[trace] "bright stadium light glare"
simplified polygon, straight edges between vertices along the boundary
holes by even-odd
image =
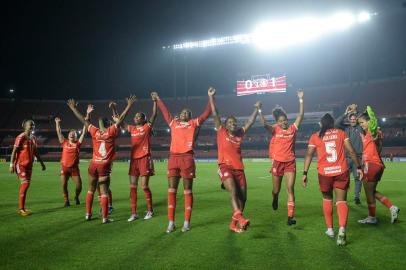
[[[165,47],[175,50],[180,50],[198,48],[203,48],[236,44],[253,44],[262,49],[277,49],[307,42],[314,40],[327,33],[346,30],[358,23],[364,23],[370,20],[373,15],[377,15],[377,13],[371,13],[363,11],[356,15],[347,11],[342,11],[326,17],[300,17],[289,20],[282,20],[266,22],[259,24],[252,33],[235,35],[196,41],[189,41]]]
[[[382,122],[386,122],[387,119],[384,117],[383,119],[382,117]]]
[[[369,21],[371,18],[371,14],[369,12],[363,11],[359,13],[357,17],[357,21],[360,23],[363,23]]]

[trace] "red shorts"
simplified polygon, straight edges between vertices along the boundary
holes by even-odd
[[[273,159],[272,166],[270,173],[273,175],[278,176],[282,176],[286,173],[288,172],[292,172],[295,173],[296,171],[296,164],[295,160],[290,161],[286,162],[281,162]]]
[[[195,178],[195,164],[193,154],[184,154],[176,155],[170,154],[168,164],[168,169],[167,176],[170,177],[182,177],[186,179],[191,179]]]
[[[346,172],[340,175],[334,176],[327,176],[319,174],[318,175],[319,183],[321,192],[329,192],[336,188],[344,190],[348,190],[349,188],[350,180],[350,176],[349,171]]]
[[[88,171],[89,175],[95,178],[110,176],[112,169],[111,170],[112,164],[113,163],[107,162],[97,162],[91,161],[89,165]]]
[[[66,167],[62,165],[61,166],[61,170],[60,174],[65,176],[67,177],[76,176],[80,176],[80,172],[79,167],[78,165],[71,167]]]
[[[154,165],[150,155],[146,155],[146,156],[139,158],[135,159],[131,159],[129,171],[129,175],[137,177],[142,176],[153,176],[154,174]]]
[[[223,164],[219,164],[218,171],[219,176],[222,183],[226,180],[231,178],[232,179],[238,184],[240,188],[244,188],[247,186],[246,181],[244,170],[237,170],[235,169],[231,166]]]
[[[17,175],[20,180],[30,181],[31,180],[32,172],[32,166],[24,166],[17,164],[15,166],[15,170]]]
[[[384,167],[380,164],[374,163],[365,162],[367,163],[363,164],[363,171],[364,175],[363,176],[363,180],[365,180],[368,182],[373,182],[380,181],[384,171]]]

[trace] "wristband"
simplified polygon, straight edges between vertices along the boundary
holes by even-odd
[[[306,176],[307,176],[308,171],[307,173],[307,171],[303,171],[303,175]]]
[[[303,103],[303,99],[299,99],[299,102],[302,103]]]

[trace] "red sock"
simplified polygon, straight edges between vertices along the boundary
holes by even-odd
[[[372,217],[375,217],[376,215],[376,205],[374,204],[368,204],[368,209],[369,213],[368,215]]]
[[[173,188],[169,188],[168,191],[168,220],[171,221],[175,221],[175,217],[176,201],[176,194],[177,190]]]
[[[192,190],[186,189],[188,190],[184,190],[185,200],[185,221],[191,222],[190,221],[192,212],[193,202],[193,195]]]
[[[25,203],[26,199],[27,191],[30,185],[30,183],[28,182],[22,182],[19,189],[19,209],[25,209]]]
[[[323,199],[323,210],[325,222],[327,226],[327,228],[333,228],[333,205],[332,200],[328,199]]]
[[[101,197],[101,201],[100,205],[101,203],[102,214],[102,218],[107,218],[108,216],[108,196],[107,194],[103,194]]]
[[[391,202],[390,202],[385,196],[381,198],[380,201],[380,202],[386,206],[387,208],[391,208],[393,206]]]
[[[63,192],[64,201],[66,202],[69,201],[69,198],[67,190],[66,192]]]
[[[91,214],[92,206],[94,197],[94,193],[92,191],[88,191],[86,197],[86,214]]]
[[[110,189],[109,188],[108,195],[108,207],[112,208],[112,193]]]
[[[131,210],[132,214],[136,214],[137,212],[137,186],[135,185],[130,185],[130,196],[131,206]]]
[[[346,201],[337,201],[336,204],[336,206],[338,214],[339,224],[340,228],[343,227],[345,228],[346,226],[348,217],[349,209]]]
[[[243,217],[242,214],[241,210],[239,209],[238,209],[234,211],[232,218],[231,226],[232,226],[236,227],[239,219]]]
[[[294,211],[295,205],[294,201],[290,201],[287,203],[288,213],[288,217],[293,217],[294,215]]]
[[[148,210],[149,211],[153,211],[152,204],[152,194],[150,189],[148,188],[150,187],[143,187],[144,195],[147,202]]]

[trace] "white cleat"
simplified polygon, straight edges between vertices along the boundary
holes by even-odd
[[[114,220],[110,218],[103,218],[102,223],[103,224],[105,224],[113,222]]]
[[[86,214],[85,219],[86,221],[90,221],[92,217],[92,214]]]
[[[337,240],[337,244],[338,246],[342,246],[346,245],[346,234],[345,229],[344,227],[340,227],[338,234]]]
[[[146,216],[145,214],[144,220],[148,220],[152,218],[154,216],[154,212],[152,211],[147,211]]]
[[[170,233],[174,231],[175,231],[176,227],[175,228],[175,223],[173,221],[169,221],[168,228],[167,227],[166,233]]]
[[[326,232],[324,233],[330,238],[334,238],[335,235],[334,232],[333,228],[328,228]]]
[[[367,217],[364,219],[358,220],[358,223],[363,224],[377,224],[378,222],[377,218],[375,217],[367,216],[369,217]]]
[[[390,209],[391,215],[391,223],[395,223],[398,219],[399,214],[400,210],[398,207],[393,205]]]
[[[134,221],[138,219],[138,215],[136,214],[132,214],[128,220],[128,222],[130,222]]]
[[[185,221],[183,226],[181,230],[183,232],[188,232],[190,229],[190,223],[187,221]]]

